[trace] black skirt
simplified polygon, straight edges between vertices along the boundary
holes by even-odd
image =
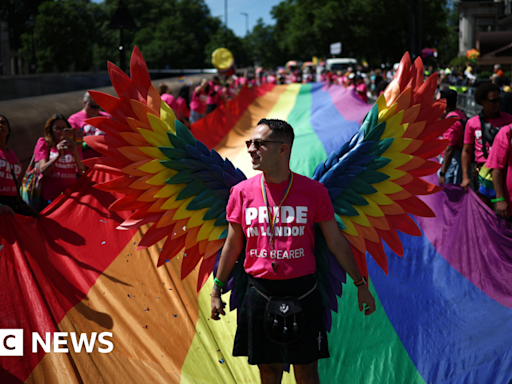
[[[265,309],[268,301],[253,289],[249,287],[245,296],[242,306],[238,312],[238,325],[234,345],[233,356],[248,356],[249,364],[270,364],[274,363],[293,364],[310,364],[320,359],[329,357],[328,345],[324,319],[324,310],[318,288],[300,301],[303,307],[305,326],[304,332],[297,341],[285,345],[276,343],[270,340],[266,334],[263,327]],[[316,281],[314,274],[298,278],[286,280],[269,280],[250,277],[250,283],[267,296],[293,296],[298,297],[312,289]]]

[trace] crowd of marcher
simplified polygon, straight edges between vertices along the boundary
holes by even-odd
[[[438,98],[446,99],[446,109],[442,118],[456,117],[460,119],[448,129],[443,136],[449,143],[441,159],[442,164],[439,174],[439,184],[458,184],[465,189],[472,188],[488,206],[496,210],[498,215],[509,220],[512,216],[512,141],[512,119],[506,100],[512,100],[510,83],[499,65],[495,66],[491,80],[480,84],[474,94],[475,102],[483,108],[478,115],[468,119],[465,113],[457,107],[457,89],[471,85],[478,85],[473,69],[469,62],[465,69],[454,67],[436,68],[428,67],[425,71],[426,76],[438,72]],[[20,196],[20,177],[23,169],[15,154],[6,147],[12,130],[7,117],[0,114],[0,213],[19,213],[34,216],[54,200],[86,170],[81,160],[101,155],[85,144],[82,137],[105,134],[85,121],[90,118],[109,115],[103,111],[87,91],[83,98],[83,109],[67,118],[60,114],[55,114],[48,119],[44,127],[43,134],[37,141],[29,170],[40,180],[37,210],[24,203]],[[215,76],[210,80],[205,78],[196,86],[184,84],[174,96],[171,92],[168,85],[162,82],[158,87],[161,98],[174,112],[178,120],[188,127],[236,96],[243,86],[252,87],[268,83],[273,84],[307,83],[318,80],[328,85],[340,85],[352,90],[364,102],[379,96],[394,77],[396,68],[366,70],[362,67],[348,67],[346,71],[323,71],[315,73],[315,66],[307,66],[300,69],[268,71],[258,68],[254,73],[233,75],[222,78]]]
[[[110,117],[86,91],[83,98],[83,109],[68,117],[61,114],[54,114],[46,122],[42,131],[42,135],[37,141],[33,152],[33,156],[25,175],[22,179],[22,166],[13,151],[8,149],[8,141],[11,134],[11,127],[7,117],[0,114],[0,214],[5,213],[36,216],[81,176],[87,170],[82,160],[102,155],[85,144],[83,137],[105,135],[101,130],[87,123],[87,119],[101,116]],[[222,82],[218,76],[214,76],[211,80],[203,79],[198,86],[183,85],[176,96],[170,93],[168,85],[161,83],[158,88],[161,97],[175,113],[176,118],[188,127],[222,104],[236,96],[239,90],[248,80],[242,76],[230,76]],[[21,192],[30,187],[30,196]]]

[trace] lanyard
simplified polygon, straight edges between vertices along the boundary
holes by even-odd
[[[267,197],[266,189],[264,185],[264,177],[262,174],[261,181],[261,188],[264,202],[267,208],[267,212],[269,217],[270,233],[270,242],[273,246],[274,229],[275,225],[275,220],[280,209],[283,203],[291,190],[291,186],[293,182],[293,171],[291,174],[286,190],[277,210],[272,214],[269,205]]]

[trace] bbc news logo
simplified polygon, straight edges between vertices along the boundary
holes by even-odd
[[[102,347],[98,347],[97,351],[101,353],[110,353],[114,348],[114,343],[106,338],[112,338],[112,332],[103,332],[101,333],[93,332],[89,335],[85,333],[67,332],[53,332],[53,353],[69,353],[68,342],[67,338],[71,339],[71,346],[75,353],[81,353],[84,349],[88,353],[92,353],[96,344],[96,339]],[[0,329],[0,356],[24,356],[24,336],[23,329]],[[36,353],[41,349],[46,353],[51,353],[52,337],[52,332],[46,332],[44,338],[37,332],[31,332],[32,340],[32,353]]]

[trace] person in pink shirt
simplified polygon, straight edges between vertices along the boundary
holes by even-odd
[[[47,120],[44,130],[44,137],[39,138],[34,149],[34,161],[38,163],[40,169],[43,175],[42,181],[41,204],[38,211],[41,211],[77,180],[77,172],[81,174],[85,172],[85,167],[81,161],[81,148],[72,140],[66,136],[66,129],[72,127],[62,114],[54,114]]]
[[[189,91],[189,85],[183,85],[180,89],[178,96],[175,103],[176,110],[174,110],[177,119],[190,128],[190,120],[189,122],[190,117],[189,100],[190,96]]]
[[[457,92],[453,90],[448,89],[440,91],[440,97],[446,99],[446,109],[442,118],[456,117],[460,118],[443,134],[443,138],[449,140],[449,143],[444,154],[442,166],[439,171],[439,184],[460,184],[462,180],[461,153],[463,145],[463,132],[465,123],[467,119],[466,115],[461,110],[457,108]]]
[[[499,128],[512,123],[512,115],[499,111],[500,105],[500,90],[495,84],[489,83],[484,83],[480,85],[475,93],[475,102],[483,106],[482,113],[467,120],[464,136],[464,144],[462,152],[462,160],[463,178],[461,186],[467,191],[471,183],[470,173],[472,172],[473,178],[476,181],[481,168],[485,163],[491,151],[492,137],[485,133],[491,131],[490,126]],[[470,170],[473,152],[475,165],[474,171]],[[485,149],[483,144],[485,140]]]
[[[171,109],[175,110],[176,106],[175,99],[173,95],[169,93],[169,87],[164,83],[160,83],[158,87],[158,91],[162,100],[171,107]]]
[[[356,76],[355,79],[355,89],[356,93],[360,99],[366,103],[368,103],[367,88],[363,78],[360,76]]]
[[[248,356],[249,364],[258,364],[263,383],[281,383],[284,363],[293,364],[297,382],[319,383],[317,367],[318,359],[329,357],[321,300],[315,278],[316,262],[314,252],[314,225],[318,224],[325,237],[328,246],[340,264],[355,281],[363,281],[348,244],[334,218],[334,211],[327,190],[322,184],[290,171],[289,164],[294,135],[292,127],[283,120],[261,119],[247,144],[253,169],[263,173],[237,184],[232,188],[225,216],[229,224],[227,239],[222,251],[211,297],[211,316],[215,321],[225,314],[220,296],[220,290],[236,263],[241,252],[245,248],[244,270],[249,274],[249,288],[239,309],[233,356]],[[290,344],[277,344],[265,333],[264,314],[267,301],[260,293],[271,296],[303,296],[301,302],[305,318],[304,331],[298,340]],[[375,302],[366,285],[361,283],[358,294],[359,308],[368,303],[367,316],[375,310]]]
[[[83,99],[83,109],[75,114],[71,115],[67,121],[71,124],[71,126],[79,131],[78,136],[77,134],[78,141],[83,148],[83,158],[86,159],[102,156],[100,153],[87,146],[85,142],[82,142],[81,138],[85,136],[104,135],[104,132],[86,123],[86,119],[101,116],[110,117],[110,115],[104,112],[100,111],[100,107],[89,94],[89,92],[85,92]]]
[[[195,88],[193,92],[192,97],[190,104],[190,123],[192,124],[202,118],[206,115],[206,102],[208,97],[207,92],[209,89],[208,79],[203,78],[200,85]]]
[[[494,140],[491,153],[487,162],[486,166],[492,170],[493,186],[497,197],[491,201],[496,203],[495,208],[496,212],[499,216],[510,220],[512,217],[512,203],[511,199],[512,193],[512,124],[501,128]]]
[[[3,212],[14,214],[17,209],[19,198],[18,193],[17,180],[20,176],[22,171],[21,165],[14,152],[7,148],[7,143],[11,133],[11,129],[8,119],[4,116],[0,114],[0,207]]]
[[[221,101],[222,87],[218,76],[214,76],[211,82],[209,82],[208,96],[206,104],[207,104],[206,115],[214,111]]]

